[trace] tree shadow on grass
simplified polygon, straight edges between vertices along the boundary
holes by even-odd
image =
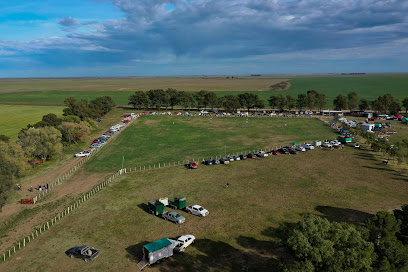
[[[145,212],[150,214],[148,209],[148,205],[144,203],[141,203],[137,205],[137,207],[144,211],[145,211]]]
[[[237,249],[226,243],[218,241],[214,241],[209,239],[197,239],[193,245],[201,254],[193,255],[188,254],[189,248],[183,253],[175,253],[175,255],[164,263],[160,270],[164,272],[176,271],[278,271],[278,262],[276,259],[265,256],[249,250],[248,252]],[[244,239],[244,243],[251,242],[245,238],[241,238],[241,243]]]
[[[352,209],[345,208],[341,208],[329,206],[317,206],[314,210],[318,211],[323,214],[322,218],[323,217],[327,219],[332,222],[344,222],[358,226],[362,226],[364,222],[371,214],[364,212]]]

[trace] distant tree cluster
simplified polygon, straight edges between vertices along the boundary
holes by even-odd
[[[356,92],[350,92],[347,96],[339,95],[333,100],[333,104],[336,110],[342,110],[344,109],[365,111],[371,109],[377,113],[390,114],[396,114],[401,111],[403,105],[408,113],[408,97],[403,100],[402,104],[390,94],[386,94],[382,96],[379,96],[376,100],[370,101],[364,98],[360,99]]]
[[[253,108],[264,108],[264,103],[262,99],[260,99],[258,95],[251,93],[245,93],[237,95],[227,95],[223,97],[218,97],[216,93],[211,91],[202,90],[198,92],[191,92],[180,91],[170,88],[165,91],[161,89],[150,90],[146,92],[144,91],[137,91],[129,97],[129,105],[133,105],[134,108],[141,109],[154,108],[158,110],[163,108],[167,109],[169,108],[174,109],[174,107],[178,106],[185,110],[194,108],[198,109],[217,108],[223,108],[228,111],[233,111],[242,108],[246,108],[249,110]]]
[[[296,97],[289,95],[284,96],[284,95],[271,96],[268,101],[270,106],[273,108],[276,108],[282,111],[286,109],[290,111],[290,110],[295,109],[304,110],[308,109],[309,110],[315,109],[322,110],[326,106],[327,102],[327,98],[325,94],[318,92],[314,90],[310,90],[305,94],[301,93]]]
[[[293,263],[285,264],[285,271],[391,271],[408,271],[408,205],[403,205],[401,210],[394,210],[392,214],[385,212],[380,212],[368,218],[362,227],[358,228],[350,224],[333,222],[315,215],[307,215],[300,221],[292,225],[282,225],[279,229],[280,236],[282,244],[287,248],[293,259]]]
[[[75,144],[81,139],[89,134],[92,129],[96,128],[96,122],[92,120],[103,116],[115,107],[115,103],[111,97],[105,96],[91,101],[83,100],[77,102],[75,98],[67,98],[65,101],[67,108],[63,111],[65,115],[60,118],[53,114],[47,114],[42,117],[42,120],[32,125],[30,124],[19,132],[17,142],[10,141],[10,138],[4,135],[0,135],[0,211],[7,198],[7,194],[13,184],[14,180],[24,175],[29,168],[28,162],[32,162],[35,165],[36,160],[44,161],[53,157],[61,153],[65,145]]]

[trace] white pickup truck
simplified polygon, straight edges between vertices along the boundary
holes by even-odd
[[[199,205],[189,205],[191,206],[187,206],[186,209],[187,212],[197,216],[204,217],[202,216],[207,216],[209,214],[208,210],[205,209]]]
[[[174,250],[180,252],[184,252],[186,248],[194,242],[195,238],[193,235],[183,235],[176,240],[172,240],[170,241],[174,242],[175,246]]]

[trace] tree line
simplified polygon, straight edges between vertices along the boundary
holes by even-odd
[[[408,271],[408,205],[403,205],[401,209],[397,209],[390,213],[381,211],[367,218],[364,222],[363,226],[359,227],[343,222],[331,222],[324,218],[314,215],[307,215],[300,221],[294,224],[283,224],[279,227],[278,232],[281,244],[285,247],[292,258],[292,262],[285,262],[285,271],[381,271],[385,272],[392,271]]]
[[[163,108],[172,110],[177,106],[185,110],[190,109],[194,109],[221,108],[228,112],[235,111],[244,108],[248,110],[265,108],[265,103],[257,94],[251,93],[244,93],[236,95],[226,95],[220,98],[215,92],[203,90],[196,92],[179,91],[169,87],[167,90],[157,89],[146,91],[137,91],[128,98],[128,104],[131,105],[136,109],[146,109],[153,108],[159,110]],[[362,111],[371,109],[379,113],[386,113],[395,114],[401,111],[402,105],[408,112],[408,97],[403,100],[402,104],[390,94],[382,95],[372,102],[364,98],[360,99],[357,92],[351,92],[346,95],[339,95],[333,100],[333,104],[336,110],[343,110],[345,109],[354,110],[358,109]],[[285,110],[290,111],[294,109],[303,110],[321,110],[326,107],[328,100],[327,95],[314,90],[310,90],[305,93],[301,93],[296,96],[288,95],[272,95],[268,100],[268,105],[273,109],[277,109],[281,112]]]
[[[111,97],[106,96],[97,98],[89,102],[85,100],[78,101],[72,97],[65,99],[64,104],[68,107],[63,110],[63,116],[60,118],[53,114],[47,114],[42,117],[42,120],[32,125],[30,124],[19,132],[17,141],[13,142],[6,135],[0,135],[0,212],[2,207],[6,203],[8,192],[12,187],[15,180],[25,175],[30,167],[29,162],[35,165],[37,161],[44,161],[62,153],[63,147],[75,144],[97,127],[96,123],[93,119],[101,117],[110,111],[115,107],[115,103]]]

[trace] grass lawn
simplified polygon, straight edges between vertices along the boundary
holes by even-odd
[[[128,173],[113,182],[112,186],[107,187],[35,240],[5,263],[0,264],[0,271],[137,271],[136,263],[141,259],[142,245],[164,237],[175,238],[183,234],[194,234],[198,240],[184,252],[176,254],[165,263],[146,268],[147,271],[277,271],[278,258],[285,258],[285,253],[276,243],[275,228],[282,222],[297,221],[303,213],[314,213],[335,221],[345,221],[359,225],[367,216],[380,210],[392,211],[408,201],[408,179],[391,170],[373,158],[368,151],[346,148],[342,150],[321,149],[297,155],[282,155],[259,159],[236,162],[226,166],[222,165],[209,167],[201,166],[196,170],[185,170],[181,167],[176,167]],[[200,218],[180,212],[187,219],[183,225],[176,225],[149,214],[145,211],[147,200],[165,197],[186,196],[188,204],[201,204],[211,212],[208,217]],[[64,253],[67,249],[83,244],[92,245],[100,250],[100,257],[92,263],[86,263],[78,259],[70,259]],[[223,187],[227,181],[231,184],[227,190]]]
[[[112,172],[121,168],[123,155],[125,167],[141,167],[156,164],[173,163],[179,161],[208,157],[232,154],[239,154],[260,149],[287,145],[291,142],[303,142],[329,138],[333,139],[337,137],[333,130],[317,119],[301,118],[248,118],[248,126],[246,122],[247,118],[197,117],[157,116],[142,116],[98,154],[85,166],[86,170],[94,172]]]
[[[18,132],[29,124],[33,124],[41,120],[43,115],[50,113],[54,113],[58,116],[62,116],[62,111],[64,107],[50,106],[43,106],[21,105],[8,105],[0,104],[0,134],[3,134],[9,137],[13,140],[16,140]]]

